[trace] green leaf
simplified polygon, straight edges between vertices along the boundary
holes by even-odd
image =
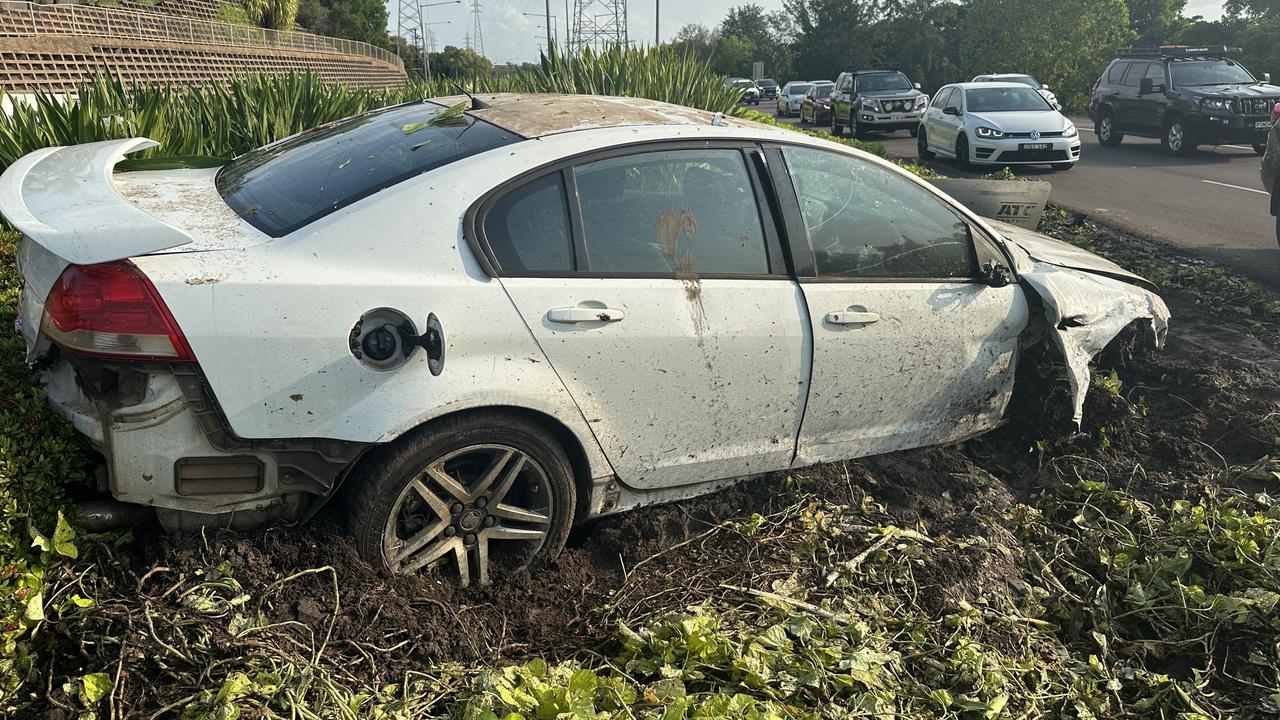
[[[36,622],[43,621],[45,617],[43,610],[43,603],[42,592],[36,591],[28,600],[24,614],[24,618],[31,622]]]
[[[98,672],[83,676],[81,680],[82,684],[84,697],[89,705],[96,704],[112,690],[113,684],[112,680],[108,674],[104,672]]]
[[[78,558],[78,550],[73,543],[75,532],[61,511],[59,511],[52,541],[53,551],[60,555],[73,559]]]
[[[72,594],[69,599],[72,604],[80,608],[87,608],[91,607],[95,604],[93,599],[81,597],[77,594]]]

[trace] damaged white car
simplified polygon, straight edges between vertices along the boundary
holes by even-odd
[[[257,150],[219,169],[113,172],[125,155],[155,145],[143,138],[41,150],[12,165],[0,180],[0,212],[22,232],[20,324],[33,362],[44,372],[51,401],[106,457],[108,490],[122,503],[153,507],[165,527],[302,522],[337,495],[359,549],[369,560],[404,574],[443,564],[467,585],[557,554],[574,522],[714,490],[746,476],[965,439],[1000,425],[1025,343],[1049,336],[1069,360],[1078,418],[1092,357],[1129,324],[1143,320],[1162,338],[1169,312],[1141,279],[1098,257],[1030,232],[990,224],[897,166],[839,144],[657,102],[622,98],[497,95],[412,103],[345,120]]]

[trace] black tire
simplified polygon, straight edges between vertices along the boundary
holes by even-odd
[[[856,112],[851,110],[849,126],[850,128],[850,134],[856,139],[863,140],[866,136],[866,132],[857,121]]]
[[[932,151],[928,149],[928,141],[926,131],[921,127],[916,135],[917,141],[917,151],[919,160],[930,160],[936,156]]]
[[[1167,153],[1176,157],[1185,157],[1195,152],[1197,145],[1189,127],[1184,119],[1179,116],[1173,116],[1167,120],[1161,139],[1161,144]]]
[[[956,164],[958,169],[965,171],[973,170],[973,165],[969,157],[969,144],[966,136],[962,133],[957,139],[955,149]]]
[[[400,518],[401,500],[408,497],[410,485],[427,477],[426,469],[453,454],[479,447],[482,454],[492,445],[513,449],[525,457],[508,490],[495,491],[488,516],[481,509],[477,526],[470,503],[465,505],[437,488],[437,497],[450,506],[450,518],[438,517],[433,524],[452,523],[416,552],[406,553],[401,559],[409,565],[447,538],[463,550],[447,552],[439,556],[453,566],[452,573],[464,586],[474,579],[483,583],[507,572],[536,567],[558,555],[566,542],[576,507],[572,467],[565,451],[550,433],[534,423],[497,411],[483,411],[447,419],[425,426],[376,451],[348,482],[351,490],[347,523],[360,554],[369,562],[396,572],[416,572],[419,568],[395,568],[386,553],[385,537],[399,534],[400,527],[390,528],[393,517]],[[488,550],[489,530],[506,530],[522,521],[497,519],[498,508],[523,508],[501,502],[518,500],[512,494],[550,504],[538,526],[547,528],[539,541],[493,538],[495,554],[501,555],[490,574],[487,562],[482,571],[476,559],[476,535],[485,539],[478,544]],[[457,561],[459,551],[468,557],[468,579],[462,579]],[[484,509],[486,493],[480,493],[474,504]],[[468,491],[475,490],[480,481],[465,485]]]
[[[1107,147],[1116,147],[1123,141],[1124,135],[1116,129],[1113,114],[1109,111],[1104,111],[1099,115],[1098,126],[1095,130],[1096,137],[1100,145]]]
[[[1266,153],[1267,147],[1267,143],[1253,143],[1252,148],[1256,155],[1262,156]]]
[[[1075,165],[1075,163],[1066,162],[1068,163],[1055,163],[1051,165],[1052,169],[1059,172],[1071,170]]]
[[[1276,237],[1278,245],[1280,245],[1280,215],[1277,215],[1276,220]]]
[[[836,137],[841,137],[844,132],[844,128],[838,121],[838,114],[833,107],[831,115],[831,126],[830,133]]]

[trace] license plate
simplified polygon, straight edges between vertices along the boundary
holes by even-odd
[[[1255,124],[1255,129],[1270,129],[1272,125],[1269,121],[1256,121]]]
[[[891,114],[891,121],[901,121],[906,119],[905,116],[899,113]]]
[[[1037,151],[1050,150],[1052,146],[1050,143],[1024,143],[1019,146],[1020,150]]]

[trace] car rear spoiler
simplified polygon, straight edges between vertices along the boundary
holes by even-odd
[[[140,209],[120,194],[112,180],[113,169],[128,154],[159,146],[157,142],[146,138],[132,138],[41,149],[25,156],[12,164],[0,177],[0,214],[25,235],[47,250],[73,264],[91,264],[117,260],[185,245],[194,241],[190,234]]]

